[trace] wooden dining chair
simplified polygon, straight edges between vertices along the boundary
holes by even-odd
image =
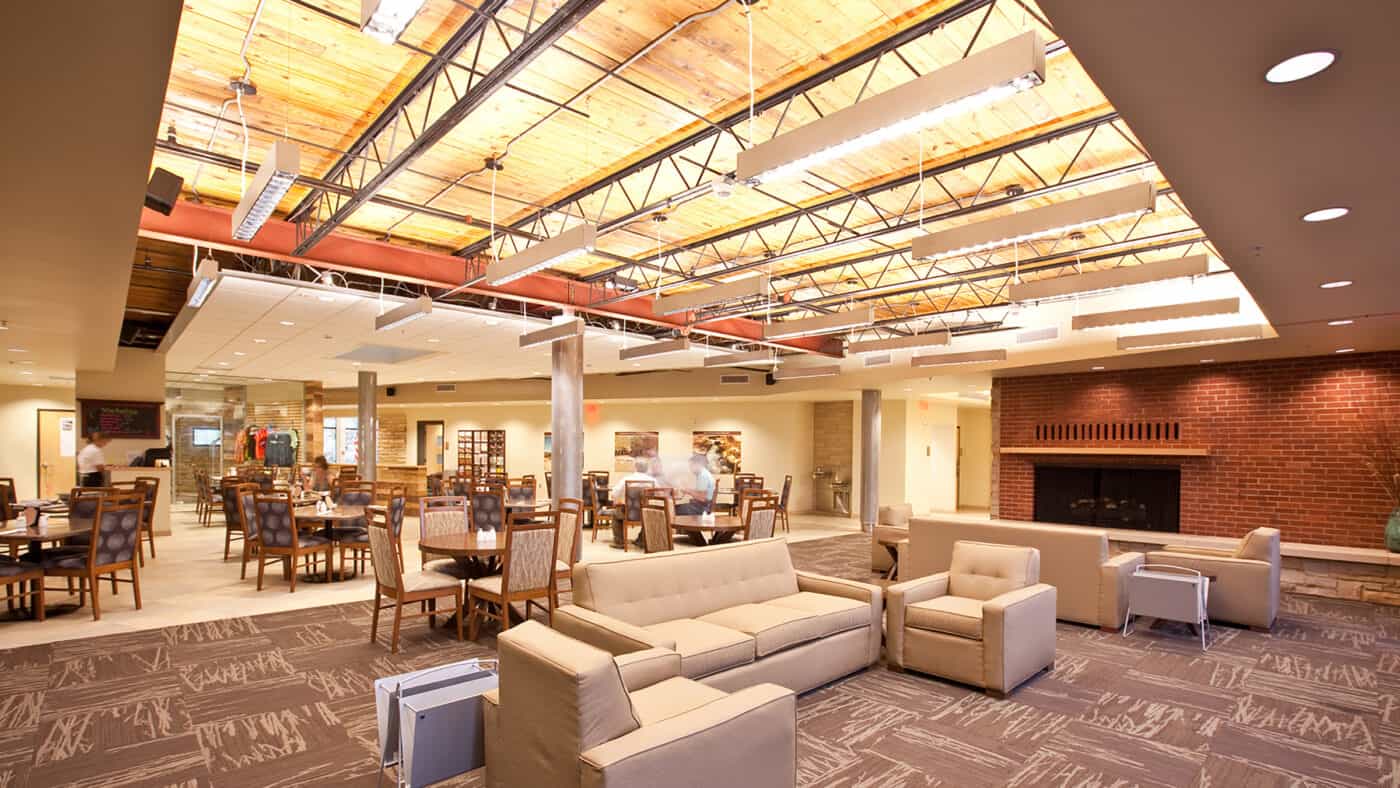
[[[240,579],[246,579],[248,561],[260,555],[260,544],[256,505],[256,497],[260,491],[259,485],[252,483],[235,485],[235,500],[238,507],[243,536],[242,561]]]
[[[78,580],[79,607],[85,604],[87,592],[91,592],[94,621],[101,619],[99,578],[110,575],[114,592],[119,581],[132,584],[136,610],[142,608],[137,554],[140,550],[141,521],[144,498],[140,491],[121,491],[99,497],[94,515],[89,543],[85,552],[57,551],[46,553],[39,563],[45,576],[73,578]],[[118,573],[124,570],[130,571],[130,579],[120,578]]]
[[[0,477],[0,520],[7,521],[14,518],[17,513],[17,494],[14,479],[10,477]]]
[[[747,522],[749,504],[755,499],[771,495],[768,491],[756,488],[749,488],[737,491],[736,506],[736,511],[740,523]]]
[[[559,584],[567,579],[572,587],[571,574],[573,566],[577,562],[581,547],[581,532],[583,513],[583,500],[571,498],[561,498],[558,504],[558,522],[559,530],[555,566],[555,588],[554,605],[558,607]]]
[[[601,503],[596,481],[593,476],[584,476],[583,483],[584,500],[590,517],[592,521],[590,541],[596,542],[596,538],[600,530],[613,528],[616,512],[610,507],[606,506]]]
[[[230,478],[226,477],[220,487],[219,492],[219,500],[225,523],[225,537],[224,558],[226,562],[230,558],[231,545],[233,541],[241,541],[244,537],[244,531],[238,513],[237,494],[236,490],[240,483],[256,483],[239,476]]]
[[[401,626],[405,605],[416,603],[426,604],[426,609],[408,613],[409,617],[428,616],[430,628],[436,626],[437,614],[455,613],[457,641],[462,641],[462,623],[463,597],[461,581],[455,577],[431,570],[404,572],[401,538],[395,534],[387,512],[371,511],[368,519],[371,562],[375,578],[375,595],[370,640],[371,644],[376,642],[380,610],[394,607],[394,618],[390,641],[391,653],[398,653]],[[451,598],[454,605],[448,609],[439,609],[437,599]],[[380,604],[385,597],[390,598],[388,604]]]
[[[515,480],[511,480],[505,491],[507,502],[513,504],[524,502],[533,506],[536,500],[536,484],[532,475]]]
[[[510,627],[511,602],[525,602],[525,619],[528,619],[532,603],[545,612],[548,622],[552,625],[556,584],[554,566],[559,533],[558,512],[534,512],[530,522],[512,524],[505,529],[505,540],[501,575],[471,579],[467,585],[468,639],[476,640],[480,617],[493,618],[501,622],[501,632]]]
[[[159,477],[146,477],[136,477],[135,481],[144,485],[145,504],[143,509],[142,530],[148,541],[152,559],[156,558],[154,523],[156,509],[161,480]],[[144,565],[144,554],[138,551],[143,567]]]
[[[26,598],[31,599],[36,621],[43,621],[45,616],[44,577],[43,569],[39,564],[28,562],[12,557],[0,557],[0,581],[4,587],[4,595],[8,609],[12,611],[16,609],[17,603],[22,606]]]
[[[668,500],[660,497],[650,497],[644,502],[642,510],[643,536],[643,546],[646,553],[670,551],[674,549],[671,514],[668,509]]]
[[[429,537],[462,534],[468,533],[468,505],[466,496],[431,496],[420,499],[419,506],[420,544]],[[441,571],[449,564],[455,567],[457,562],[451,559],[443,559],[429,563],[428,553],[420,548],[420,569],[432,568]]]
[[[781,521],[782,527],[784,532],[790,532],[789,505],[793,476],[789,475],[785,475],[784,481],[778,501],[778,516]]]
[[[746,515],[744,521],[743,536],[744,540],[766,539],[774,536],[778,509],[778,497],[773,495],[758,495],[747,498]]]
[[[489,530],[500,531],[505,529],[506,499],[506,491],[502,485],[475,485],[468,496],[469,504],[469,525],[472,531]]]
[[[304,560],[308,571],[314,573],[317,568],[315,561],[321,554],[325,556],[327,574],[331,573],[334,543],[320,534],[300,534],[296,526],[294,508],[290,492],[275,493],[258,493],[254,498],[258,531],[258,592],[263,589],[266,564],[272,561],[287,561],[290,578],[290,594],[295,592],[299,560]]]
[[[613,545],[622,547],[626,552],[630,543],[629,534],[629,529],[633,527],[642,528],[642,506],[647,490],[653,488],[653,482],[641,480],[629,480],[624,483],[624,500],[619,508],[621,545]]]
[[[340,556],[341,573],[344,572],[346,553],[350,553],[355,571],[363,571],[365,561],[369,559],[371,546],[367,529],[350,528],[343,531],[339,529],[335,530]],[[406,498],[402,487],[395,487],[385,507],[384,515],[395,537],[401,538],[406,508]],[[367,515],[377,515],[380,513],[371,511]]]

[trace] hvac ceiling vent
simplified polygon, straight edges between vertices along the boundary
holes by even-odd
[[[435,391],[438,393],[452,393],[456,391],[456,384],[435,384]]]
[[[863,356],[864,367],[869,368],[874,367],[887,366],[892,363],[892,354],[887,353],[881,354],[874,354]]]
[[[750,383],[750,376],[746,374],[725,374],[720,377],[720,381],[721,385],[746,385]]]

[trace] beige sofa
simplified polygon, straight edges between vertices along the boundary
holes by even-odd
[[[910,520],[910,542],[900,555],[900,579],[912,579],[947,571],[951,563],[953,545],[960,540],[1031,547],[1041,551],[1040,580],[1058,588],[1057,618],[1117,631],[1121,628],[1127,609],[1127,579],[1144,560],[1142,553],[1130,552],[1110,557],[1107,531],[1093,528],[998,520],[967,520],[947,518],[917,517]]]
[[[880,654],[883,599],[879,586],[795,571],[784,540],[769,539],[619,560],[578,563],[573,570],[573,604],[556,609],[552,626],[564,633],[616,655],[652,648],[675,650],[681,657],[681,675],[727,691],[770,681],[800,693],[876,663]]]
[[[1173,545],[1147,553],[1147,563],[1172,565],[1196,570],[1211,577],[1207,610],[1209,618],[1264,630],[1270,629],[1277,615],[1279,604],[1281,563],[1279,530],[1272,528],[1257,528],[1245,536],[1234,550],[1220,550]]]
[[[879,541],[885,539],[890,541],[908,539],[908,523],[912,516],[912,505],[907,503],[879,507],[877,522],[872,532],[871,547],[871,570],[877,572],[889,571],[893,563],[893,559],[887,548]]]
[[[790,788],[796,783],[795,697],[791,691],[771,684],[757,685],[731,694],[679,677],[680,657],[672,651],[648,650],[617,658],[532,621],[502,633],[499,638],[499,687],[485,696],[486,785],[496,788],[580,786],[758,786]]]
[[[1054,663],[1056,648],[1056,587],[1039,582],[1040,553],[1034,548],[960,541],[953,545],[950,570],[887,587],[887,661],[892,670],[911,669],[979,687],[1000,698],[1034,675]]]

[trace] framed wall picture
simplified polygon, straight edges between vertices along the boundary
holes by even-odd
[[[703,454],[707,457],[709,470],[713,475],[733,474],[741,471],[742,451],[741,431],[693,431],[692,448],[694,453]]]
[[[614,471],[625,473],[635,471],[637,459],[653,460],[659,456],[659,432],[614,432]]]

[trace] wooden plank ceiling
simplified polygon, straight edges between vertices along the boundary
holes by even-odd
[[[715,7],[718,0],[607,1],[382,190],[384,195],[484,220],[493,215],[498,223],[511,223],[747,106],[749,100],[748,21],[737,1],[685,27],[580,99],[576,94],[682,20]],[[969,271],[1029,257],[1061,263],[1081,250],[1124,240],[1169,237],[1186,244],[1083,266],[1129,264],[1201,250],[1204,238],[1121,119],[924,181],[922,193],[926,226],[941,228],[1086,194],[1149,177],[1168,193],[1141,223],[1106,224],[1070,238],[927,266],[888,256],[850,267],[833,264],[907,246],[916,228],[783,259],[771,267],[783,299],[800,301],[910,282],[913,288],[872,299],[881,318],[933,313],[996,302],[1006,277],[967,282]],[[302,174],[319,178],[473,12],[465,2],[430,0],[397,45],[384,45],[358,32],[359,0],[265,0],[246,51],[256,94],[242,101],[249,158],[258,162],[273,140],[285,134],[300,144]],[[602,251],[636,260],[697,241],[852,190],[886,183],[920,169],[932,169],[1114,110],[1070,51],[1061,49],[1049,55],[1047,84],[936,128],[815,168],[816,177],[759,190],[740,189],[728,200],[709,196],[673,208],[662,225],[644,218],[599,240]],[[955,5],[952,0],[763,0],[752,7],[753,80],[760,99]],[[229,105],[215,130],[230,78],[244,72],[239,53],[259,0],[186,0],[162,124],[181,144],[239,158],[245,146],[237,106]],[[735,132],[762,140],[909,80],[1030,29],[1057,42],[1032,0],[999,0],[811,91],[783,112],[769,110]],[[371,203],[357,210],[339,230],[452,252],[488,235],[463,223]],[[835,230],[827,223],[793,218],[754,238],[741,234],[671,263],[685,268],[762,259],[763,244],[778,241],[795,250],[823,244]],[[705,160],[639,173],[618,184],[631,196],[665,197],[733,169],[740,142],[725,134]],[[241,194],[241,172],[158,150],[152,162],[185,178],[185,197],[232,205]],[[821,214],[857,232],[883,227],[901,215],[917,219],[921,187],[914,183]],[[516,0],[499,13],[497,34],[515,41],[558,3]],[[939,214],[1079,177],[1087,184],[957,218],[939,219]],[[455,59],[452,72],[486,71],[507,48],[489,35],[481,55],[470,49]],[[629,212],[627,199],[603,189],[583,206],[605,220]],[[581,277],[617,267],[616,259],[591,256],[572,261],[555,272]],[[283,199],[278,212],[290,211],[308,191],[298,185]],[[505,168],[494,177],[481,167],[486,157],[503,157]],[[1135,164],[1143,168],[1088,182],[1094,176]],[[656,276],[628,268],[624,275]]]

